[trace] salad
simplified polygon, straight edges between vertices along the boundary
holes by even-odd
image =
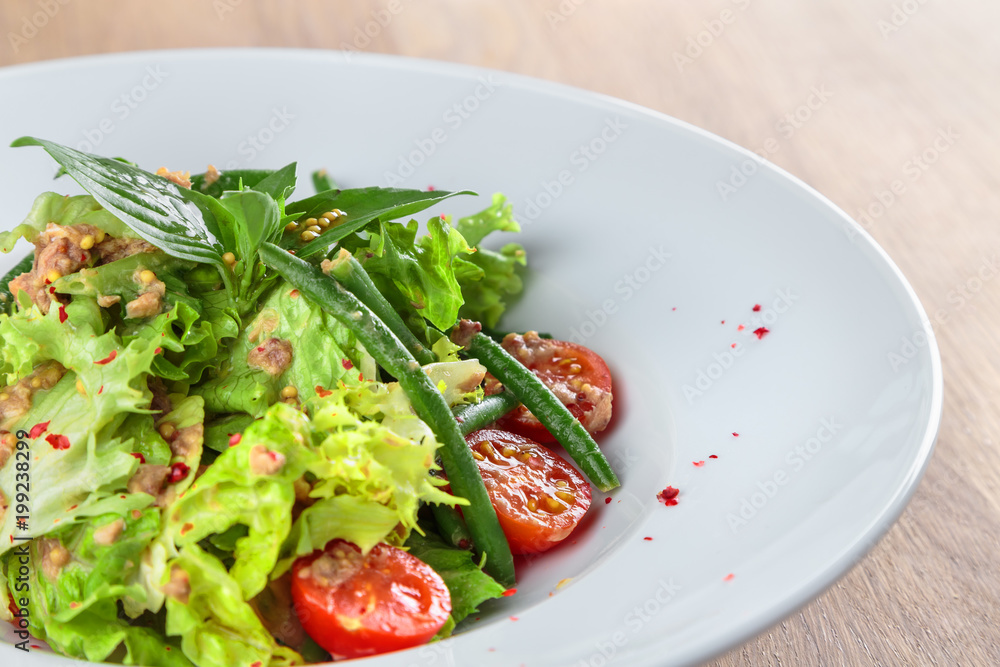
[[[520,230],[502,194],[480,213],[454,221],[444,214],[428,221],[425,234],[409,217],[463,192],[337,187],[323,171],[312,174],[316,195],[294,200],[296,164],[272,171],[148,172],[125,160],[95,156],[28,136],[13,145],[43,147],[88,195],[40,194],[23,223],[0,235],[0,250],[8,254],[22,238],[35,247],[2,281],[0,319],[0,614],[17,629],[22,651],[35,636],[69,657],[129,664],[208,667],[297,665],[390,652],[446,637],[485,602],[511,593],[515,586],[514,555],[541,553],[568,537],[590,506],[591,484],[606,492],[619,482],[593,439],[611,420],[612,384],[605,361],[587,348],[533,332],[505,334],[494,330],[510,299],[521,291],[525,249],[512,242],[495,251],[481,246],[487,235]]]

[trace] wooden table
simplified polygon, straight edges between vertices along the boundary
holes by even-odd
[[[308,1],[174,0],[159,3],[118,0],[5,0],[0,7],[0,65],[123,50],[207,46],[283,46],[357,49],[481,65],[562,82],[629,100],[686,120],[752,149],[765,148],[774,162],[805,180],[864,223],[909,279],[936,323],[946,375],[944,416],[936,453],[911,505],[875,551],[823,596],[761,636],[718,660],[717,665],[999,665],[1000,657],[1000,353],[1000,246],[1000,93],[1000,40],[995,39],[1000,3],[983,0],[848,0],[809,3],[791,0],[632,1],[574,0],[423,0]],[[370,38],[359,31],[381,16],[383,23]],[[904,186],[901,194],[891,193],[894,180]]]

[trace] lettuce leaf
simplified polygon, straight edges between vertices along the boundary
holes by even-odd
[[[459,279],[464,303],[460,311],[460,317],[479,321],[491,328],[495,326],[506,309],[508,300],[522,291],[523,283],[515,268],[526,265],[525,251],[520,244],[510,243],[495,251],[481,247],[481,240],[494,231],[519,232],[520,227],[513,217],[512,205],[499,193],[494,195],[492,205],[480,213],[460,219],[456,226],[471,246],[476,246],[477,252],[464,260],[479,270],[465,272]]]
[[[32,488],[31,534],[40,536],[73,519],[107,505],[141,507],[149,504],[149,496],[119,498],[113,494],[124,488],[139,462],[130,454],[135,446],[132,440],[115,434],[128,415],[146,413],[152,396],[145,383],[156,351],[146,340],[134,340],[125,346],[114,332],[103,333],[100,310],[92,300],[83,299],[66,306],[66,322],[60,322],[60,309],[53,308],[44,317],[35,307],[27,308],[12,316],[0,315],[0,367],[10,383],[21,381],[21,390],[25,389],[29,374],[39,365],[50,361],[47,372],[66,372],[50,389],[32,389],[30,408],[23,414],[14,413],[2,421],[4,430],[29,432],[37,425],[36,438],[30,439],[32,479],[47,481]],[[16,476],[15,457],[11,457],[0,471],[0,490],[9,498],[14,496]],[[11,548],[17,513],[7,512],[0,528],[0,554]]]
[[[356,385],[359,373],[368,378],[376,377],[375,362],[346,327],[282,281],[276,285],[260,306],[259,312],[240,333],[227,361],[216,376],[192,390],[205,398],[207,409],[215,413],[245,413],[255,417],[262,415],[270,404],[278,400],[280,389],[289,385],[297,388],[299,400],[305,401],[315,394],[317,386],[324,388],[335,386],[338,381]],[[292,348],[291,365],[278,377],[249,366],[248,357],[250,351],[270,337],[288,341]]]
[[[102,230],[110,236],[124,238],[137,238],[136,234],[121,221],[105,209],[91,196],[85,195],[70,197],[47,191],[36,198],[26,219],[12,230],[0,233],[0,252],[9,253],[21,237],[33,243],[50,222],[61,225],[88,224]]]
[[[427,530],[424,535],[416,532],[411,534],[405,544],[411,554],[426,563],[441,576],[450,592],[452,606],[451,617],[437,637],[442,638],[449,636],[456,625],[469,615],[475,613],[484,601],[501,597],[505,591],[504,587],[483,571],[473,560],[473,555],[470,551],[456,548],[447,544],[433,531]]]
[[[234,665],[259,665],[301,664],[301,657],[291,649],[279,645],[272,635],[266,630],[250,605],[243,599],[241,587],[220,562],[193,543],[182,548],[177,558],[170,563],[172,574],[175,570],[188,581],[189,590],[185,601],[169,595],[166,600],[166,635],[180,637],[184,654],[199,667],[230,667]]]

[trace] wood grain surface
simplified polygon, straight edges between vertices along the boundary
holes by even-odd
[[[356,49],[480,65],[566,83],[618,97],[676,116],[753,149],[767,149],[771,160],[808,182],[865,225],[911,282],[934,321],[942,352],[946,388],[943,421],[935,455],[916,496],[897,524],[867,558],[823,596],[757,638],[717,659],[716,665],[1000,665],[1000,279],[1000,138],[1000,40],[995,39],[1000,3],[983,0],[713,0],[708,2],[567,0],[371,0],[351,2],[67,0],[5,0],[0,6],[0,65],[135,49],[213,46],[282,46]],[[391,21],[363,37],[363,27],[392,8]],[[894,180],[904,187],[892,195]]]

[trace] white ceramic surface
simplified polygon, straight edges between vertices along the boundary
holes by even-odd
[[[389,185],[506,192],[520,215],[531,268],[526,295],[505,320],[509,328],[534,328],[581,340],[604,355],[615,373],[617,425],[602,441],[624,484],[607,505],[598,493],[589,519],[572,543],[522,567],[518,593],[501,601],[458,636],[436,645],[364,661],[376,666],[455,665],[676,665],[700,662],[760,632],[821,592],[861,558],[897,518],[912,493],[931,454],[941,411],[942,379],[938,351],[924,312],[899,271],[861,228],[810,187],[724,140],[655,112],[587,92],[498,72],[392,57],[309,51],[226,50],[138,53],[44,63],[0,70],[0,147],[21,135],[35,135],[112,156],[126,156],[147,168],[276,167],[298,160],[302,193],[309,193],[307,171],[326,166],[344,186]],[[67,179],[53,183],[54,164],[41,149],[0,149],[0,197],[4,229],[17,224],[44,189],[77,190]],[[37,649],[28,656],[0,643],[0,663],[39,667],[68,663]],[[668,484],[680,488],[679,504],[666,508],[655,495]],[[486,200],[447,201],[447,212],[470,213]],[[723,198],[719,181],[740,184]],[[761,340],[751,332],[763,325],[770,331]]]

